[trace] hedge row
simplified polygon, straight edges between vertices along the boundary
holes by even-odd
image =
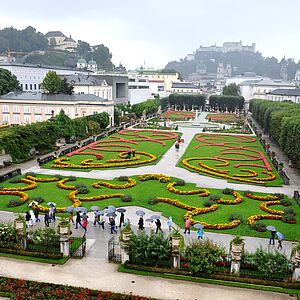
[[[33,148],[41,153],[45,153],[54,150],[56,140],[60,138],[66,138],[67,141],[72,138],[79,139],[95,134],[109,125],[109,115],[106,113],[97,114],[74,119],[70,119],[62,110],[58,115],[47,121],[34,123],[23,126],[24,125],[20,125],[0,130],[0,151],[5,149],[5,153],[10,154],[14,162],[18,162],[31,158],[30,152]]]
[[[216,108],[223,109],[223,110],[227,109],[230,111],[234,111],[237,106],[239,109],[243,109],[244,105],[244,97],[238,96],[212,95],[209,98],[209,104],[212,108]]]
[[[176,105],[176,107],[181,109],[185,108],[188,109],[192,109],[192,107],[195,107],[200,108],[202,105],[204,108],[206,100],[206,95],[199,95],[179,94],[170,94],[168,98],[168,105],[172,106]],[[162,104],[166,102],[163,99]]]
[[[254,118],[263,128],[265,133],[269,134],[271,138],[275,141],[299,169],[300,167],[300,105],[292,102],[277,102],[258,99],[252,99],[249,108]]]

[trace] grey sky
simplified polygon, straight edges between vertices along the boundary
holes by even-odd
[[[51,30],[60,30],[66,35],[72,35],[73,39],[86,41],[93,45],[103,43],[109,48],[113,55],[113,62],[118,65],[120,61],[128,68],[135,68],[146,62],[146,67],[163,68],[167,62],[185,57],[187,53],[191,53],[201,45],[221,44],[225,41],[237,41],[242,40],[244,44],[257,43],[257,49],[265,56],[274,56],[280,59],[284,56],[294,58],[297,62],[300,58],[300,20],[299,16],[300,6],[300,0],[225,0],[138,0],[113,0],[109,1],[97,0],[82,1],[58,0],[44,1],[38,0],[1,1],[0,10],[0,29],[11,26],[21,29],[30,25],[44,33]]]

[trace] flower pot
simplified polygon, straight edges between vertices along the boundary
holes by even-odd
[[[24,222],[22,221],[16,220],[15,223],[15,227],[17,231],[23,230],[24,228]]]
[[[126,232],[122,232],[122,241],[126,242],[130,241],[131,236],[132,232],[133,231],[130,231]]]
[[[59,230],[59,234],[62,235],[69,235],[70,230],[69,225],[70,224],[64,225],[59,224],[58,226]]]

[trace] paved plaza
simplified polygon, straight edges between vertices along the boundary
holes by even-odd
[[[170,300],[179,299],[185,300],[204,299],[218,299],[222,300],[233,299],[245,300],[249,299],[271,299],[275,300],[286,299],[292,299],[289,295],[267,292],[204,284],[119,273],[117,269],[118,265],[107,263],[107,243],[111,236],[108,226],[103,230],[97,226],[93,226],[93,213],[89,213],[89,223],[87,235],[87,256],[80,260],[71,259],[64,265],[51,265],[4,258],[0,258],[0,276],[4,276],[71,285],[118,292],[130,293]],[[291,185],[279,187],[265,187],[243,184],[229,183],[225,180],[200,175],[176,166],[194,135],[199,132],[200,128],[178,128],[183,135],[184,142],[178,152],[172,146],[156,165],[114,170],[94,170],[87,172],[43,169],[38,166],[34,160],[21,165],[23,173],[31,171],[40,174],[57,174],[87,178],[104,179],[112,179],[119,176],[130,176],[149,173],[161,173],[183,179],[187,182],[195,183],[199,187],[216,187],[221,189],[226,187],[235,189],[269,193],[283,193],[291,197],[295,190],[299,190],[300,176],[296,170],[286,170],[291,178]],[[268,239],[245,237],[245,250],[251,252],[260,247],[274,252],[273,246],[268,246]],[[219,233],[205,232],[204,236],[224,246],[228,250],[232,235]],[[140,207],[128,206],[125,213],[132,223],[134,231],[137,231],[138,217],[135,213]],[[282,252],[289,256],[294,243],[284,241]],[[14,220],[15,214],[8,212],[0,212],[0,220]],[[186,234],[185,238],[186,244],[197,237],[194,230],[190,235]],[[161,216],[163,231],[167,235],[167,217]],[[146,213],[145,220],[152,215],[162,213],[142,208]],[[82,235],[84,230],[71,228],[74,235]],[[286,163],[285,155],[280,152],[280,160]],[[200,113],[200,122],[205,120],[205,113]],[[146,232],[149,232],[149,223],[145,222]],[[275,144],[271,147],[279,154]],[[115,235],[118,240],[119,233]],[[35,227],[41,225],[35,223]]]

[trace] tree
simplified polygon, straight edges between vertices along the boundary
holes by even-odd
[[[91,51],[91,47],[89,43],[79,40],[78,43],[78,45],[77,50],[79,55],[82,55]]]
[[[19,82],[16,77],[17,76],[12,75],[10,71],[3,69],[0,68],[0,95],[3,95],[8,93],[12,91],[21,91],[21,88]]]
[[[47,90],[49,94],[55,94],[59,93],[70,94],[70,96],[73,92],[73,86],[69,85],[66,81],[66,79],[61,79],[57,74],[55,71],[49,71],[46,75],[42,83],[42,85],[43,89]]]
[[[240,94],[240,90],[239,85],[238,87],[235,83],[231,83],[233,84],[230,84],[224,87],[223,88],[222,94],[224,95],[231,96],[239,96]]]

